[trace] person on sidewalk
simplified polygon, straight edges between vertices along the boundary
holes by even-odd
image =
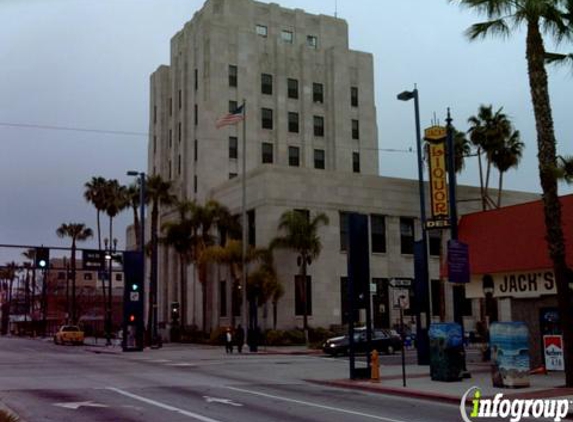
[[[225,334],[225,341],[226,353],[233,353],[233,338],[231,330],[231,328],[227,328],[227,330]]]
[[[235,332],[235,340],[237,347],[238,353],[242,353],[242,349],[244,344],[245,336],[245,332],[241,324],[239,324]]]

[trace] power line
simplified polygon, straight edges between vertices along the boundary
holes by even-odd
[[[94,129],[74,127],[59,126],[49,125],[27,124],[20,124],[14,123],[0,122],[0,126],[23,128],[34,129],[56,130],[61,131],[85,132],[92,133],[108,134],[130,136],[143,136],[148,137],[148,133],[141,132],[127,131],[119,131],[98,129]]]

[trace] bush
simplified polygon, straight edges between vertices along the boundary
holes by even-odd
[[[18,422],[19,420],[19,418],[15,415],[3,410],[0,410],[0,422]]]
[[[320,327],[316,327],[318,328],[309,328],[309,342],[312,343],[322,343],[329,338],[335,337],[336,333],[330,330]]]
[[[194,343],[205,344],[209,343],[209,337],[195,325],[190,326],[182,327],[180,331],[180,343]]]
[[[288,345],[296,345],[305,344],[305,335],[303,330],[297,329],[292,329],[294,330],[289,330],[284,333],[285,338],[288,343]]]
[[[281,330],[274,330],[270,329],[272,330],[268,330],[264,333],[264,337],[263,339],[264,343],[268,346],[277,346],[284,345],[284,332]]]

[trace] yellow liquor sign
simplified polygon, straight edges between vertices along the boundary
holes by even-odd
[[[431,212],[431,218],[427,223],[426,228],[445,228],[449,227],[449,213],[448,196],[446,164],[446,147],[445,143],[447,132],[446,127],[435,126],[425,129],[424,138],[429,142],[428,157],[430,180]]]

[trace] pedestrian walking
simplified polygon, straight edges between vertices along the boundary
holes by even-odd
[[[230,328],[228,328],[225,334],[225,341],[226,353],[233,353],[233,338],[232,333]]]
[[[239,324],[235,332],[235,342],[237,346],[238,353],[242,353],[242,349],[244,344],[245,338],[245,332],[241,325],[242,324]]]

